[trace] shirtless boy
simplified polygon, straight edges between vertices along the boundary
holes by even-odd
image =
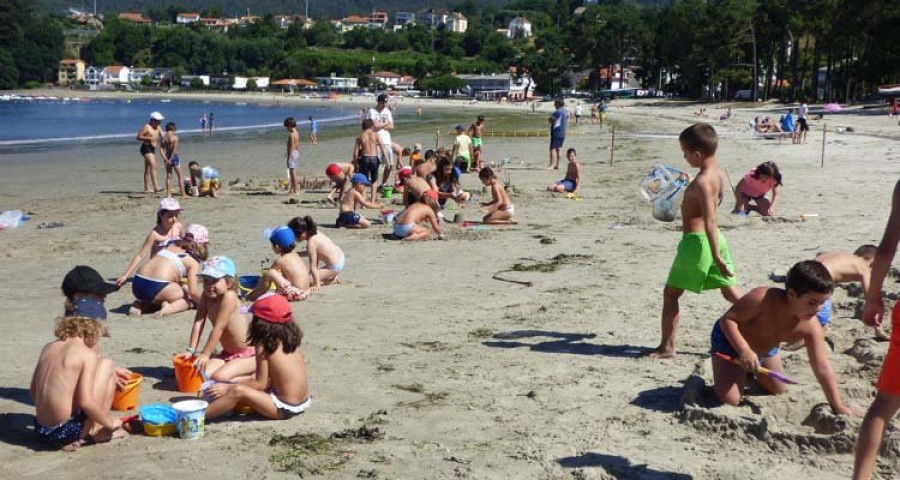
[[[397,216],[393,231],[394,236],[402,240],[411,241],[425,240],[429,239],[430,235],[427,229],[419,225],[420,222],[428,221],[436,234],[438,239],[444,240],[437,216],[437,212],[441,209],[438,203],[438,193],[434,190],[429,190],[422,196],[421,200],[410,205],[401,212]]]
[[[309,282],[308,267],[300,256],[293,254],[296,247],[293,230],[286,226],[279,226],[270,233],[269,238],[273,251],[278,257],[260,279],[257,285],[246,297],[250,300],[256,300],[266,293],[273,282],[276,286],[278,292],[290,301],[301,301],[307,299],[309,288]]]
[[[355,166],[351,163],[332,163],[327,166],[326,171],[326,175],[333,183],[331,188],[326,198],[327,201],[332,204],[337,204],[335,196],[340,199],[346,189],[350,179],[355,174]]]
[[[664,298],[661,323],[661,340],[659,346],[650,352],[648,356],[660,358],[673,358],[676,353],[676,334],[679,321],[679,299],[686,289],[699,294],[702,290],[719,289],[727,301],[735,303],[741,296],[733,271],[734,267],[725,238],[716,227],[716,208],[721,203],[725,190],[722,171],[717,164],[716,154],[718,138],[714,128],[706,123],[697,123],[686,129],[680,134],[679,141],[684,158],[692,167],[699,168],[699,173],[686,189],[681,207],[683,222],[683,236],[677,248],[677,254],[670,271],[664,290]]]
[[[286,161],[289,178],[289,190],[288,194],[292,196],[298,193],[298,187],[296,169],[298,168],[300,159],[300,145],[299,132],[297,128],[295,118],[289,117],[284,120],[284,126],[287,130],[289,134],[286,146]]]
[[[378,134],[376,133],[373,120],[369,118],[362,121],[362,133],[356,140],[352,156],[352,160],[357,166],[356,171],[365,176],[369,183],[370,187],[370,200],[374,203],[376,190],[375,184],[378,179],[378,174],[380,158],[390,158],[389,154],[385,152],[385,149]]]
[[[564,193],[562,192],[576,193],[580,183],[581,173],[581,167],[577,160],[575,148],[569,148],[567,152],[568,164],[567,171],[564,179],[552,184],[548,185],[547,190],[553,192]]]
[[[164,118],[159,112],[152,112],[148,123],[142,126],[137,135],[137,139],[141,144],[140,153],[144,161],[144,193],[157,193],[161,191],[158,187],[156,172],[157,165],[156,163],[155,154],[160,134],[159,126]]]
[[[179,146],[179,140],[176,131],[176,124],[170,121],[165,127],[166,131],[162,138],[161,152],[166,168],[166,173],[165,186],[167,196],[171,196],[171,190],[170,183],[173,172],[177,178],[176,186],[181,192],[181,197],[186,199],[187,195],[183,187],[184,180],[180,165],[180,157],[178,152]]]
[[[716,322],[711,334],[714,389],[719,401],[736,406],[740,401],[747,378],[746,372],[756,373],[760,366],[782,374],[783,369],[778,348],[781,342],[804,339],[811,367],[832,409],[835,414],[857,414],[843,403],[829,359],[829,350],[824,340],[824,330],[815,318],[817,313],[832,294],[834,285],[827,269],[819,262],[809,260],[794,265],[789,272],[785,289],[761,287],[752,290],[742,297]],[[778,395],[787,391],[785,385],[766,375],[760,375],[757,379],[760,386],[769,393]],[[726,355],[739,361],[740,367],[714,354]]]
[[[471,138],[474,156],[473,160],[475,169],[479,170],[484,167],[483,158],[482,160],[483,140],[482,136],[483,134],[485,117],[483,115],[479,115],[474,123],[468,128],[468,133]]]
[[[372,201],[367,201],[365,197],[365,188],[372,185],[369,179],[363,173],[356,173],[352,179],[352,188],[344,194],[341,200],[340,212],[336,223],[338,227],[361,229],[369,228],[371,224],[367,219],[361,216],[355,211],[359,204],[367,208],[378,209],[383,208],[383,204]]]

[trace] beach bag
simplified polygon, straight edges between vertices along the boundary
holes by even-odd
[[[676,188],[676,184],[679,177],[683,172],[673,167],[666,166],[656,163],[648,174],[639,184],[639,188],[641,193],[648,201],[652,202],[662,195],[666,195]]]

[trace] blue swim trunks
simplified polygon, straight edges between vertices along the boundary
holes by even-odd
[[[393,229],[393,233],[397,238],[403,239],[407,237],[415,226],[415,224],[413,223],[404,224],[396,223]]]
[[[34,422],[35,432],[42,441],[63,444],[68,444],[76,441],[80,439],[85,424],[87,420],[87,415],[81,411],[77,411],[74,415],[64,422],[54,426],[45,426],[39,423],[35,417]]]
[[[831,322],[831,318],[833,309],[833,305],[831,299],[825,301],[817,315],[817,319],[824,328]]]
[[[172,156],[170,166],[172,167],[176,167],[180,165],[180,156],[176,154],[177,155]]]
[[[145,302],[153,302],[158,294],[169,285],[169,283],[171,282],[147,278],[140,275],[135,275],[132,281],[132,293],[136,299]]]
[[[576,186],[575,183],[569,180],[565,179],[556,182],[557,185],[563,185],[566,192],[572,192],[574,191]]]
[[[550,144],[550,149],[561,149],[564,143],[565,138],[564,134],[551,133]]]
[[[711,333],[711,353],[719,352],[737,359],[740,355],[732,346],[720,326],[721,319],[715,323]],[[761,360],[762,359],[773,357],[779,353],[779,347],[776,346],[769,351],[764,355],[760,355]]]
[[[341,212],[338,217],[336,223],[338,227],[349,225],[355,225],[359,224],[360,220],[360,215],[352,210],[347,212]]]

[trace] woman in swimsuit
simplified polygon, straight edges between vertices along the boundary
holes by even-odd
[[[133,279],[132,291],[136,299],[129,311],[129,315],[139,315],[154,310],[158,307],[157,317],[181,312],[186,310],[201,300],[202,292],[198,278],[202,262],[206,260],[208,253],[208,234],[205,227],[195,224],[188,227],[185,238],[174,241],[143,265]],[[186,279],[186,288],[182,284],[182,279]]]
[[[338,275],[343,271],[345,264],[345,256],[341,248],[336,245],[331,239],[324,234],[317,231],[317,225],[311,217],[306,216],[302,218],[296,217],[289,222],[288,226],[294,233],[297,242],[304,240],[308,243],[306,253],[309,259],[310,281],[311,288],[316,290],[325,285],[330,285],[338,282]],[[323,267],[319,268],[319,262],[324,263]]]
[[[148,234],[141,248],[128,265],[124,274],[116,280],[116,284],[120,287],[126,283],[127,279],[137,268],[145,258],[154,256],[161,250],[183,235],[183,227],[178,218],[182,210],[177,200],[168,197],[161,200],[157,212],[157,224]]]

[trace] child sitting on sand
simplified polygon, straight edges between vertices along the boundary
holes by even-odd
[[[116,285],[120,287],[126,282],[128,278],[147,256],[152,257],[175,240],[179,239],[183,235],[184,229],[178,218],[182,210],[178,201],[170,197],[161,199],[157,212],[157,219],[156,226],[148,234],[141,248],[128,265],[124,274],[116,280]]]
[[[424,178],[417,175],[412,167],[403,167],[398,173],[398,187],[402,187],[404,191],[403,200],[403,205],[407,206],[419,201],[423,194],[431,188],[430,184]]]
[[[343,251],[328,237],[323,233],[318,232],[317,224],[309,215],[302,218],[295,217],[288,223],[288,227],[292,230],[297,241],[307,241],[306,253],[309,260],[310,286],[313,291],[318,290],[323,285],[330,285],[337,282],[339,274],[343,271],[345,264],[345,256]],[[324,263],[323,267],[319,268],[319,262]]]
[[[142,266],[132,281],[132,291],[135,298],[128,315],[139,315],[152,311],[158,307],[157,317],[181,312],[190,308],[192,304],[199,303],[201,296],[198,276],[201,269],[201,263],[207,259],[209,239],[207,229],[201,225],[193,224],[186,229],[185,237],[175,241]],[[187,289],[182,284],[183,278],[187,283]]]
[[[206,417],[212,419],[232,411],[239,402],[248,405],[257,413],[269,419],[284,420],[303,413],[312,403],[308,391],[306,366],[299,348],[302,341],[302,332],[294,320],[290,304],[281,295],[267,295],[256,301],[249,309],[253,316],[250,324],[248,342],[256,348],[256,376],[236,383],[219,383],[207,389],[206,395],[213,399],[206,412]]]
[[[755,210],[763,216],[770,216],[774,215],[779,194],[778,187],[782,185],[782,177],[776,164],[772,161],[763,163],[752,169],[745,175],[735,188],[735,195],[736,203],[732,213],[743,215]],[[772,192],[771,200],[766,198],[766,193]]]
[[[370,222],[355,211],[358,205],[373,209],[382,209],[384,204],[366,200],[365,195],[365,189],[372,184],[366,175],[357,172],[352,178],[352,188],[344,194],[341,200],[340,212],[336,222],[337,227],[353,228],[358,229],[365,229],[370,227]]]
[[[775,372],[784,373],[778,348],[781,342],[804,339],[812,369],[824,392],[834,414],[855,414],[843,403],[828,355],[829,350],[824,340],[824,331],[815,316],[833,292],[834,284],[828,271],[821,263],[811,260],[795,264],[788,273],[785,289],[761,287],[752,290],[742,297],[716,322],[711,334],[714,389],[719,401],[735,406],[740,402],[747,379],[747,372],[756,373],[760,366]],[[773,395],[786,392],[786,386],[766,374],[757,378],[760,387]],[[740,362],[741,367],[715,355],[722,354]]]
[[[292,254],[296,247],[294,231],[286,226],[280,226],[271,231],[269,238],[272,250],[279,256],[268,269],[264,272],[255,288],[246,296],[250,300],[256,300],[268,291],[270,285],[275,283],[278,293],[284,296],[290,301],[302,301],[308,297],[309,285],[308,269],[299,255]]]
[[[353,176],[355,172],[354,164],[346,163],[331,163],[326,169],[326,174],[333,184],[326,198],[327,201],[332,204],[337,204],[335,197],[340,200],[347,189],[347,184]]]
[[[493,171],[490,167],[485,167],[479,173],[479,178],[483,184],[491,189],[492,199],[489,203],[483,203],[481,211],[486,214],[483,218],[483,223],[488,224],[512,224],[517,223],[513,220],[514,210],[514,206],[510,201],[509,197],[504,187],[500,183]]]
[[[439,204],[443,209],[448,199],[452,199],[463,209],[470,197],[470,193],[462,190],[459,181],[461,174],[460,170],[453,165],[449,158],[442,157],[437,165],[437,169],[434,175],[434,179],[439,197]]]
[[[438,193],[433,190],[427,190],[420,201],[412,204],[407,207],[397,215],[393,231],[394,236],[400,239],[409,241],[424,240],[429,238],[429,233],[427,229],[418,225],[419,222],[428,221],[439,239],[444,239],[438,220],[437,213],[440,207],[437,202],[438,198]]]
[[[188,351],[194,358],[194,366],[201,372],[206,372],[214,381],[231,381],[238,377],[252,375],[255,368],[255,349],[247,344],[248,321],[241,311],[240,301],[237,294],[236,271],[234,262],[226,256],[216,256],[205,262],[200,273],[203,280],[203,293],[199,303],[190,336]],[[203,348],[198,348],[207,318],[211,322],[212,329]],[[220,343],[222,347],[221,353],[213,358],[213,353]]]
[[[59,320],[54,333],[57,339],[43,347],[34,371],[29,392],[35,406],[34,429],[41,441],[59,446],[64,450],[71,451],[85,444],[106,442],[112,439],[127,436],[119,419],[112,418],[109,414],[117,384],[123,385],[123,379],[130,377],[131,372],[125,369],[117,369],[112,361],[98,355],[99,343],[106,327],[101,322],[88,316],[93,312],[85,312],[76,317],[64,317]]]
[[[562,192],[576,193],[581,177],[581,167],[576,158],[576,150],[572,148],[567,149],[568,166],[565,178],[553,184],[548,185],[547,190],[553,192],[564,193]]]
[[[64,278],[61,287],[65,297],[64,316],[86,316],[78,313],[88,303],[97,303],[102,307],[107,295],[119,290],[119,286],[113,283],[107,283],[96,270],[88,266],[79,265],[68,272]],[[104,307],[102,320],[105,324],[106,317]]]

